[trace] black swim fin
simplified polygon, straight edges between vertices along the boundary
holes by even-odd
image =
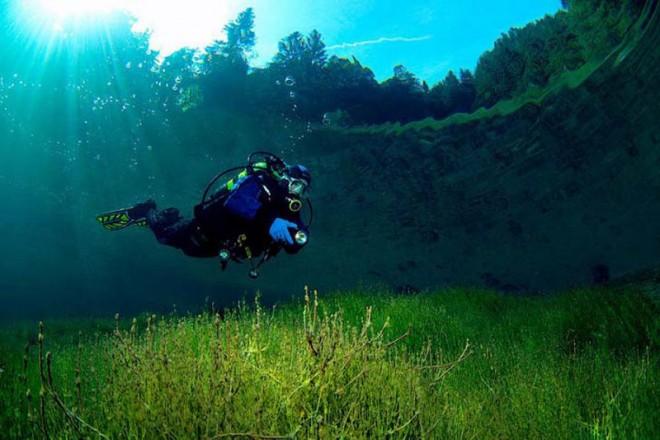
[[[130,208],[125,208],[98,215],[96,219],[106,230],[113,231],[121,230],[131,226],[147,227],[148,224],[146,216],[149,211],[156,208],[156,204],[151,200],[147,201]]]

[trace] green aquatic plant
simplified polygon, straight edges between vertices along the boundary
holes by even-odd
[[[395,348],[407,333],[390,340],[384,335],[390,323],[386,320],[378,329],[372,325],[371,308],[367,308],[361,326],[346,325],[341,312],[320,313],[316,292],[311,300],[308,291],[303,309],[301,327],[282,326],[272,315],[266,315],[258,302],[249,313],[243,305],[236,311],[220,314],[168,319],[149,315],[143,328],[135,318],[127,330],[122,330],[117,316],[114,334],[105,343],[106,381],[93,389],[83,386],[82,344],[70,353],[75,385],[60,393],[53,377],[53,355],[49,352],[44,355],[45,327],[40,323],[38,364],[40,380],[38,430],[44,438],[93,436],[103,438],[216,438],[241,436],[254,438],[337,437],[353,438],[395,435],[428,437],[438,422],[433,418],[436,395],[431,390],[439,386],[448,373],[469,356],[469,343],[455,360],[447,362],[431,345],[420,353],[408,354]]]
[[[547,297],[511,297],[489,292],[455,289],[429,294],[397,296],[381,292],[346,292],[319,299],[315,291],[307,291],[304,302],[264,309],[258,301],[251,305],[241,302],[236,308],[185,316],[148,314],[126,321],[116,315],[113,323],[90,322],[82,331],[65,322],[42,326],[33,345],[0,348],[4,372],[0,377],[0,427],[5,438],[463,438],[647,438],[657,430],[659,345],[657,304],[637,292],[602,288]]]

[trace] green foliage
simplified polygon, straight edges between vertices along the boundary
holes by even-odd
[[[195,107],[263,116],[285,115],[290,119],[320,122],[324,113],[340,110],[347,112],[353,124],[376,124],[386,122],[406,122],[431,117],[442,119],[456,113],[469,112],[481,106],[490,107],[501,101],[519,97],[531,91],[544,89],[565,72],[578,69],[586,62],[601,58],[616,46],[639,15],[644,4],[641,0],[573,0],[566,3],[568,9],[521,28],[512,29],[495,42],[493,49],[483,54],[473,75],[469,70],[449,74],[431,89],[403,66],[395,66],[392,78],[378,84],[371,71],[356,60],[328,56],[321,34],[315,30],[308,35],[294,32],[280,41],[278,51],[270,65],[262,69],[250,68],[255,42],[255,15],[249,7],[224,27],[227,39],[215,41],[203,53],[184,49],[157,63],[157,54],[148,50],[148,35],[134,35],[129,17],[117,14],[100,27],[98,23],[78,24],[64,31],[76,33],[77,38],[55,38],[54,43],[42,48],[43,69],[33,69],[31,63],[3,63],[0,67],[4,79],[16,74],[24,81],[43,82],[33,101],[17,95],[17,115],[26,113],[20,104],[28,102],[56,129],[69,128],[60,109],[70,103],[74,89],[81,109],[107,107],[110,100],[120,108],[136,110],[142,120],[161,115],[151,113],[154,108],[187,111]],[[6,23],[0,30],[3,57],[12,60],[28,59],[27,50],[35,50],[28,34],[14,30]],[[296,81],[292,90],[282,86],[288,76]],[[116,114],[109,118],[109,123],[123,116]],[[99,123],[94,117],[88,122]]]
[[[273,60],[272,66],[280,71],[294,75],[300,79],[310,79],[311,76],[318,73],[325,64],[327,59],[325,48],[321,35],[318,31],[314,30],[306,37],[299,32],[294,32],[279,42],[278,47],[278,51]]]
[[[227,41],[226,45],[231,57],[238,57],[244,60],[248,58],[253,51],[256,40],[254,29],[254,13],[252,8],[248,8],[239,14],[236,20],[226,25],[224,29],[227,35]]]
[[[415,75],[402,65],[396,65],[393,70],[393,77],[387,80],[381,84],[380,89],[379,110],[387,115],[387,120],[408,121],[418,119],[425,115],[425,99],[426,91],[421,83]]]
[[[477,91],[477,105],[489,107],[501,100],[508,99],[521,94],[531,87],[541,88],[546,86],[552,77],[569,70],[574,70],[584,62],[581,46],[577,43],[578,37],[568,24],[568,13],[560,12],[553,17],[547,16],[543,19],[522,28],[514,28],[497,40],[493,49],[482,55],[476,68],[475,83]]]
[[[460,81],[452,71],[449,71],[445,79],[434,86],[429,92],[428,101],[430,108],[431,115],[437,119],[441,119],[451,114],[461,112],[466,113],[471,110],[476,97],[476,93],[473,74],[468,70],[460,70]]]
[[[271,67],[281,73],[295,76],[297,82],[299,81],[312,80],[314,75],[318,75],[325,63],[326,59],[325,45],[319,32],[314,30],[306,37],[299,32],[294,32],[280,41],[278,45],[278,52],[273,59]]]
[[[241,103],[245,101],[247,76],[249,67],[248,61],[252,54],[256,40],[254,30],[254,14],[252,8],[248,8],[241,12],[235,20],[226,25],[224,29],[227,35],[227,41],[217,40],[206,49],[200,61],[191,60],[191,71],[196,72],[195,79],[204,98],[196,101],[210,107],[222,106],[227,107],[234,106],[240,108]]]
[[[203,102],[203,96],[201,92],[200,87],[196,85],[192,85],[183,89],[181,94],[177,101],[177,104],[180,108],[182,112],[186,112],[190,110],[194,109],[200,106]]]
[[[475,82],[477,90],[477,106],[491,107],[499,101],[522,95],[529,89],[546,87],[552,79],[567,71],[577,69],[586,62],[602,59],[621,42],[625,33],[640,15],[645,2],[641,0],[570,0],[563,3],[569,11],[561,11],[554,16],[548,16],[523,28],[513,28],[496,41],[493,49],[483,54],[480,59],[475,74]]]
[[[633,350],[642,352],[649,347],[656,349],[660,347],[660,329],[656,318],[658,309],[651,299],[643,295],[630,292],[623,300],[618,293],[602,289],[597,291],[577,292],[572,295],[567,295],[562,299],[568,312],[563,323],[563,332],[567,351],[584,349],[588,347],[598,347],[617,354],[625,354]],[[581,312],[589,309],[589,319],[585,319]]]
[[[336,56],[332,56],[325,67],[329,77],[337,80],[335,86],[339,89],[352,89],[369,88],[374,89],[377,85],[373,72],[368,68],[363,66],[355,56],[350,60],[344,58],[340,58]]]
[[[585,58],[590,59],[603,57],[622,41],[623,37],[640,14],[646,1],[642,0],[568,0],[566,5],[569,9],[569,22],[571,27],[578,36],[580,44],[583,48]]]
[[[379,104],[379,85],[372,71],[360,63],[358,59],[354,57],[350,60],[332,56],[325,65],[324,72],[325,81],[322,89],[325,96],[330,97],[324,108],[319,108],[319,111],[324,112],[341,109],[347,112],[351,118],[355,118],[355,122],[379,122],[374,115],[374,110]]]
[[[212,44],[206,48],[204,60],[204,73],[208,75],[213,73],[218,69],[222,69],[223,64],[236,65],[247,72],[247,61],[252,53],[256,40],[254,29],[254,14],[251,7],[240,13],[236,19],[228,24],[224,27],[227,37],[227,41],[217,40]]]
[[[0,427],[7,438],[40,438],[46,430],[51,438],[221,438],[225,437],[284,438],[651,438],[657,430],[659,351],[657,305],[636,291],[621,292],[604,289],[571,292],[554,297],[512,297],[488,292],[459,290],[399,297],[377,291],[337,293],[320,301],[307,295],[304,304],[292,304],[266,311],[259,305],[185,317],[148,315],[127,323],[99,323],[77,335],[81,325],[55,324],[26,349],[26,364],[19,344],[8,342],[6,330],[0,345]]]
[[[257,69],[247,76],[247,53],[254,43],[252,10],[242,13],[237,20],[227,26],[228,42],[219,42],[208,48],[202,68],[207,74],[201,78],[203,94],[208,105],[227,104],[250,111],[281,113],[286,110],[286,95],[277,89],[287,76],[294,78],[297,109],[295,118],[319,120],[324,113],[336,110],[347,110],[353,123],[407,122],[430,116],[441,119],[455,113],[468,112],[480,106],[490,107],[498,102],[520,96],[532,89],[543,89],[559,76],[568,71],[576,70],[588,60],[600,57],[621,41],[621,34],[640,13],[639,1],[630,0],[617,9],[611,1],[594,2],[575,0],[568,9],[521,28],[512,29],[495,42],[494,48],[481,57],[474,76],[469,70],[461,70],[459,80],[453,72],[431,89],[403,66],[395,66],[393,77],[380,84],[376,83],[371,72],[357,62],[335,57],[328,59],[320,33],[315,30],[306,36],[296,31],[280,41],[278,52],[267,69]],[[231,58],[229,47],[239,47],[241,56]],[[240,35],[247,36],[241,44]],[[238,94],[231,100],[231,93]]]

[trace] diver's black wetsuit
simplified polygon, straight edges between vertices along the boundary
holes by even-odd
[[[295,253],[303,246],[297,245],[284,245],[274,242],[269,233],[269,228],[276,218],[287,220],[298,225],[298,229],[308,232],[300,218],[300,211],[294,212],[290,209],[291,199],[286,189],[282,188],[271,175],[263,171],[257,171],[238,181],[231,191],[224,188],[216,193],[206,203],[195,206],[195,216],[191,219],[184,219],[177,208],[171,208],[160,211],[153,209],[147,215],[147,222],[160,243],[181,249],[185,254],[194,257],[217,257],[220,250],[232,248],[242,234],[244,238],[241,248],[250,248],[249,252],[256,256],[266,251],[273,255],[283,248],[289,253]]]

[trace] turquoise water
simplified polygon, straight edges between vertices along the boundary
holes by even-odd
[[[198,309],[206,300],[225,305],[260,291],[267,304],[300,294],[306,284],[329,290],[379,284],[403,293],[446,285],[477,285],[520,294],[603,282],[658,265],[658,251],[658,104],[656,86],[648,80],[658,73],[657,54],[639,52],[655,43],[656,2],[625,2],[621,10],[607,2],[574,1],[566,12],[559,3],[542,10],[522,11],[510,2],[501,4],[495,27],[476,26],[475,41],[492,38],[487,46],[453,44],[456,54],[433,55],[447,28],[457,30],[461,22],[450,22],[435,34],[432,26],[443,26],[435,2],[415,2],[416,10],[427,14],[386,18],[394,33],[382,34],[383,10],[368,1],[357,10],[354,24],[345,15],[324,18],[319,10],[304,10],[310,21],[298,34],[278,35],[271,56],[252,54],[260,35],[270,39],[273,30],[259,34],[261,3],[255,4],[256,19],[228,17],[228,32],[206,50],[183,49],[166,57],[158,54],[148,36],[133,32],[134,20],[119,11],[54,23],[43,18],[30,22],[15,11],[16,2],[0,1],[0,229],[4,234],[0,256],[0,317],[71,316]],[[257,281],[248,278],[248,265],[232,264],[222,272],[217,259],[195,259],[157,243],[150,231],[138,227],[108,233],[94,220],[97,214],[153,198],[160,208],[175,206],[190,217],[208,181],[221,170],[245,164],[249,152],[269,150],[291,163],[304,163],[312,170],[314,218],[308,246],[296,255],[282,254],[265,264]],[[438,121],[486,108],[494,112],[419,130],[388,126],[431,118]],[[529,20],[552,14],[541,22],[510,32],[493,46],[502,26],[520,25],[525,11]],[[442,20],[459,19],[473,3],[456,6]],[[628,54],[616,67],[611,54]],[[493,49],[479,61],[479,53]]]

